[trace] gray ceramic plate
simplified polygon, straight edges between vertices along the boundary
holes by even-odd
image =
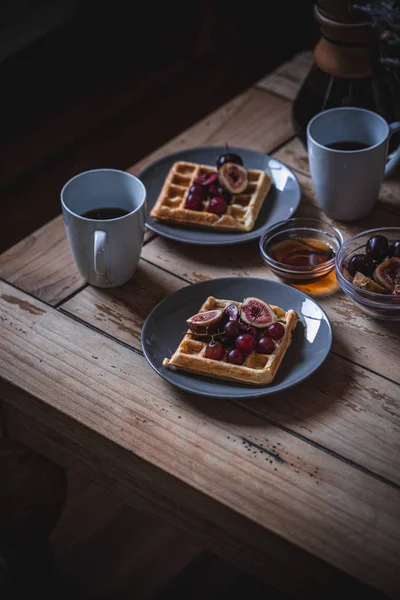
[[[142,347],[147,360],[159,375],[172,384],[191,393],[206,396],[225,398],[246,398],[263,396],[290,388],[310,376],[325,360],[331,347],[332,339],[331,325],[325,313],[313,299],[296,289],[281,283],[259,278],[230,277],[205,281],[182,288],[159,303],[147,317],[142,330]],[[171,356],[179,344],[186,329],[186,319],[196,313],[203,302],[210,294],[217,298],[241,301],[247,296],[255,296],[286,310],[293,309],[299,314],[300,320],[295,329],[292,342],[272,383],[261,387],[215,379],[182,372],[162,365],[163,358]]]
[[[165,179],[173,162],[180,160],[215,166],[217,157],[227,150],[224,146],[214,146],[212,147],[202,147],[184,150],[171,154],[156,161],[146,167],[139,173],[139,177],[147,189],[147,213],[146,226],[160,235],[174,240],[191,244],[204,245],[215,245],[236,244],[259,238],[266,229],[281,220],[285,220],[293,216],[299,204],[301,197],[301,188],[295,175],[281,162],[267,155],[249,149],[234,147],[229,147],[229,151],[238,153],[242,157],[245,167],[264,170],[272,177],[273,183],[268,194],[268,202],[264,203],[252,232],[225,232],[204,230],[163,223],[150,216],[150,212],[156,201]]]

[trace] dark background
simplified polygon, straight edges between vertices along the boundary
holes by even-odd
[[[130,2],[119,0],[97,2],[91,0],[3,0],[0,5],[0,252],[60,213],[59,190],[68,178],[84,169],[100,167],[126,168],[234,96],[301,50],[312,48],[318,38],[318,30],[312,14],[313,2],[309,0],[281,2],[231,2],[224,0],[193,2]]]

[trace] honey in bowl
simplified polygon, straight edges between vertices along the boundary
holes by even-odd
[[[327,244],[317,239],[297,238],[276,242],[269,250],[269,254],[271,258],[278,262],[289,266],[298,267],[317,267],[322,264],[333,259],[335,254],[332,248]]]

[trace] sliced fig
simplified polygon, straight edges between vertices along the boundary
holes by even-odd
[[[356,273],[352,281],[353,285],[371,292],[378,293],[386,293],[386,289],[371,279],[360,272],[356,272]]]
[[[400,284],[398,285],[396,284],[394,289],[391,293],[391,295],[399,298],[400,300]]]
[[[245,323],[253,326],[259,329],[265,328],[272,323],[277,321],[277,316],[268,304],[262,300],[254,297],[249,297],[244,300],[241,307],[240,316],[241,320]]]
[[[217,326],[221,320],[223,314],[222,310],[218,309],[199,313],[187,319],[187,324],[190,329],[195,333],[204,333],[215,330]]]
[[[225,189],[232,194],[240,194],[246,190],[248,183],[247,170],[241,165],[230,162],[227,162],[220,167],[218,171],[220,182]]]
[[[386,289],[387,291],[392,292],[395,288],[396,285],[400,285],[400,258],[394,257],[384,261],[376,267],[374,274],[374,279]]]
[[[224,316],[225,316],[230,320],[237,321],[239,318],[239,311],[238,306],[232,303],[227,305],[224,309]]]

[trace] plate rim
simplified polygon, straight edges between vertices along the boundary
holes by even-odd
[[[317,371],[323,364],[326,360],[332,348],[333,340],[333,332],[331,322],[326,312],[314,298],[298,289],[278,281],[271,280],[258,277],[246,277],[233,276],[229,277],[219,277],[204,281],[193,283],[183,287],[168,295],[155,305],[146,318],[143,324],[141,332],[141,345],[144,356],[149,364],[153,369],[163,380],[187,393],[199,396],[212,398],[242,400],[247,398],[244,395],[235,397],[223,394],[219,394],[197,391],[190,391],[180,384],[173,382],[162,374],[152,363],[149,358],[143,339],[145,330],[152,314],[173,296],[188,288],[201,286],[216,281],[248,280],[249,279],[276,284],[285,288],[289,287],[316,304],[321,311],[328,327],[329,337],[329,344],[325,352],[323,359],[308,373],[293,383],[282,387],[276,390],[267,391],[271,388],[254,386],[254,393],[248,394],[248,399],[264,397],[282,392],[294,387],[307,379]],[[235,381],[230,382],[226,380],[233,386]]]
[[[233,244],[234,245],[248,242],[255,239],[256,240],[262,236],[264,232],[256,233],[254,230],[249,232],[231,232],[238,233],[238,239],[233,240],[209,241],[193,241],[181,239],[172,234],[163,232],[161,233],[159,229],[148,221],[148,216],[147,212],[148,206],[148,201],[146,207],[145,227],[162,237],[181,243],[193,245],[208,245],[212,246]],[[241,153],[239,152],[243,151],[250,152],[275,161],[281,165],[291,174],[297,186],[298,196],[297,202],[294,207],[293,212],[287,218],[291,218],[296,212],[300,204],[302,195],[301,186],[298,178],[291,168],[279,159],[274,157],[267,153],[260,152],[251,148],[236,146],[229,146],[230,151]],[[223,151],[226,146],[214,145],[216,146],[208,145],[204,146],[196,146],[169,153],[153,161],[141,169],[137,175],[144,185],[145,185],[141,178],[146,171],[157,166],[161,162],[166,159],[177,157],[183,153],[204,149],[209,149]],[[244,236],[249,236],[244,239],[239,237],[241,233]],[[221,233],[216,230],[215,233]],[[267,227],[271,226],[270,223]]]

